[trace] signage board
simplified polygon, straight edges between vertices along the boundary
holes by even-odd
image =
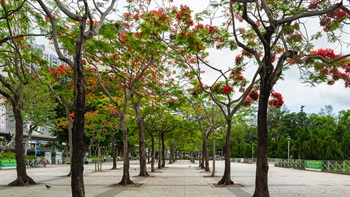
[[[1,159],[0,162],[0,169],[16,168],[16,160],[14,159]]]
[[[305,168],[306,170],[321,171],[323,167],[323,164],[322,160],[305,160]]]

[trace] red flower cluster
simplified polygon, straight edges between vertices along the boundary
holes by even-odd
[[[215,29],[217,29],[217,27],[206,24],[205,28],[207,29],[210,34],[214,33]]]
[[[258,100],[259,96],[259,93],[256,91],[252,91],[251,93],[250,91],[249,97],[253,100],[255,101]]]
[[[232,78],[235,82],[236,83],[243,81],[245,81],[244,75],[243,77],[241,74],[233,74],[232,72]]]
[[[238,54],[235,58],[235,62],[237,66],[238,65],[241,64],[243,60],[243,56],[239,55]]]
[[[345,87],[350,87],[350,60],[349,58],[345,58],[339,61],[339,66],[334,67],[334,65],[322,64],[324,65],[319,66],[315,66],[315,70],[319,73],[319,75],[314,77],[317,79],[321,79],[321,81],[325,81],[328,83],[326,84],[332,85],[336,82],[334,81],[343,80],[345,83]]]
[[[334,50],[327,48],[325,49],[320,49],[312,51],[311,50],[311,54],[316,55],[320,55],[325,58],[327,58],[334,59],[338,57],[339,56],[335,54],[334,51]]]
[[[196,25],[195,28],[202,29],[204,28],[204,25],[200,23]]]
[[[324,27],[324,29],[323,29],[325,32],[334,30],[339,27],[340,22],[346,19],[347,18],[347,14],[344,10],[340,9],[338,9],[333,12],[329,13],[325,16],[320,19],[320,25]]]
[[[247,96],[242,105],[243,106],[250,106],[251,105],[253,101],[251,97],[248,96],[248,98]]]
[[[164,21],[166,20],[167,16],[164,12],[164,11],[163,9],[159,9],[157,10],[151,10],[150,12],[152,16],[154,16],[158,17],[159,20]]]
[[[61,65],[53,69],[49,70],[49,74],[50,72],[56,79],[61,76],[68,72],[69,69],[72,69],[68,66],[66,66],[62,64]]]
[[[231,93],[233,90],[233,88],[229,85],[225,85],[222,90],[222,93],[227,95]]]
[[[284,104],[284,102],[281,94],[277,92],[273,92],[271,93],[272,99],[268,101],[269,105],[273,106],[278,109],[279,108]]]
[[[192,75],[191,74],[189,71],[185,71],[184,74],[184,75],[188,77]]]
[[[180,10],[176,15],[177,20],[184,22],[186,25],[191,26],[193,25],[193,20],[191,18],[191,12],[190,8],[186,5],[182,5],[181,3],[180,8]]]

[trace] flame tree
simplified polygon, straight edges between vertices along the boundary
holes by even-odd
[[[94,1],[89,3],[87,0],[78,1],[75,3],[64,0],[56,0],[52,1],[38,0],[43,16],[49,23],[46,29],[41,29],[52,33],[51,34],[50,39],[53,41],[55,49],[58,55],[60,60],[68,64],[73,69],[74,93],[74,119],[72,137],[73,147],[71,163],[72,176],[71,180],[72,196],[85,196],[85,193],[83,177],[83,158],[85,153],[84,150],[84,125],[85,103],[85,93],[84,76],[83,72],[84,68],[82,59],[83,49],[86,41],[97,35],[102,26],[107,15],[111,12],[117,0],[113,0],[109,2],[101,1]],[[64,50],[73,56],[73,59],[64,53],[59,43],[60,43]]]
[[[224,12],[224,16],[227,20],[225,29],[229,31],[228,36],[241,52],[235,59],[243,62],[255,64],[259,80],[258,121],[258,142],[256,179],[254,196],[269,196],[268,184],[267,141],[268,143],[267,120],[267,107],[269,103],[273,104],[274,101],[269,101],[270,95],[275,96],[278,102],[279,95],[272,92],[273,88],[277,81],[281,78],[283,71],[295,64],[299,66],[304,79],[312,83],[316,83],[326,81],[331,84],[336,80],[341,79],[345,81],[345,86],[349,86],[349,61],[347,51],[339,51],[338,55],[331,49],[318,49],[315,42],[322,38],[326,42],[332,43],[338,42],[340,47],[347,41],[343,39],[345,35],[343,31],[344,25],[349,19],[349,4],[345,5],[341,2],[324,0],[302,1],[273,1],[269,0],[251,1],[232,0],[230,1],[223,1],[211,4],[217,8],[223,8]],[[320,25],[320,29],[316,30],[314,22],[319,20]]]
[[[34,77],[31,73],[30,65],[42,65],[46,63],[40,56],[41,54],[30,45],[31,41],[36,34],[32,33],[33,29],[38,27],[37,24],[34,24],[35,18],[40,18],[40,16],[32,10],[28,1],[0,1],[1,10],[0,13],[0,23],[1,27],[0,34],[0,62],[1,66],[0,83],[0,93],[11,106],[15,121],[15,148],[17,177],[13,182],[9,183],[9,186],[20,186],[36,184],[34,180],[27,175],[24,158],[23,135],[23,106],[22,106],[24,90],[24,86],[28,85]]]

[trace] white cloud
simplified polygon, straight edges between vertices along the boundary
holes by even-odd
[[[275,86],[275,90],[282,93],[286,106],[293,112],[298,112],[303,104],[305,106],[304,111],[308,113],[317,113],[326,105],[333,105],[333,112],[337,113],[341,110],[350,110],[350,89],[344,87],[344,83],[341,81],[336,82],[335,84],[331,86],[326,84],[321,84],[311,87],[303,82],[296,74],[299,71],[295,68],[293,68],[285,72],[285,81],[280,80]]]

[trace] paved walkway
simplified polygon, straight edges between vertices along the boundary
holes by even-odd
[[[89,197],[179,197],[225,197],[230,196],[245,197],[252,196],[254,191],[255,175],[255,164],[232,163],[231,168],[233,182],[240,184],[244,187],[214,187],[213,183],[217,183],[223,174],[224,166],[224,161],[216,161],[218,177],[206,177],[212,174],[198,169],[198,163],[194,164],[187,161],[178,161],[173,164],[166,164],[166,167],[153,173],[149,173],[151,177],[138,177],[139,169],[139,165],[137,161],[132,161],[130,171],[132,178],[135,183],[141,183],[142,187],[108,187],[119,182],[122,176],[121,163],[118,163],[118,170],[110,170],[112,163],[103,163],[103,172],[94,172],[94,164],[85,165],[84,179],[86,196]],[[269,178],[269,188],[271,197],[315,197],[345,197],[350,196],[350,176],[327,173],[280,168],[276,168],[270,165]],[[6,185],[17,177],[15,169],[0,170],[0,197],[36,197],[40,196],[45,197],[65,197],[71,196],[70,178],[65,176],[69,171],[69,166],[65,165],[49,165],[46,167],[28,168],[27,172],[38,184],[34,186],[20,187],[7,187]],[[52,189],[46,189],[45,184],[51,185]]]

